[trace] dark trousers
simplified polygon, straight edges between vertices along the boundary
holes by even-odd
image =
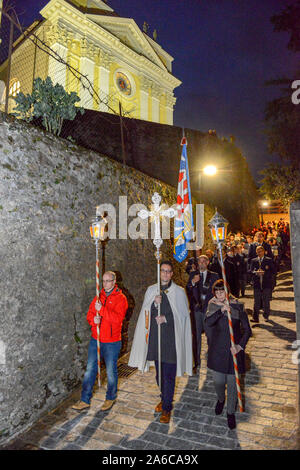
[[[268,317],[270,314],[270,301],[272,293],[272,289],[270,288],[265,288],[263,289],[254,289],[254,309],[253,316],[254,318],[258,318],[259,314],[259,310],[262,308],[264,312],[264,316]]]
[[[169,412],[173,409],[173,400],[175,388],[176,372],[177,367],[176,364],[173,364],[161,362],[161,392],[162,410]],[[156,373],[156,378],[157,384],[159,387],[158,374],[158,361],[155,361]]]
[[[193,348],[194,362],[195,366],[201,365],[201,356],[202,338],[202,334],[204,331],[207,337],[207,341],[209,341],[209,329],[205,325],[205,313],[198,310],[193,312]]]

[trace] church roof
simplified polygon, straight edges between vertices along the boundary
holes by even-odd
[[[75,4],[70,0],[64,0],[78,10],[85,14],[96,15],[110,16],[114,16],[119,17],[119,15],[111,9],[95,8],[80,6],[79,6]]]

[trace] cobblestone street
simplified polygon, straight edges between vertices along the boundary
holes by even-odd
[[[292,361],[292,344],[296,337],[295,311],[291,271],[286,270],[278,275],[276,287],[271,304],[271,316],[268,324],[260,314],[260,324],[251,323],[253,334],[247,346],[247,372],[243,386],[245,401],[245,413],[236,412],[237,427],[234,431],[227,428],[226,405],[221,416],[216,416],[214,412],[216,397],[211,375],[206,367],[206,346],[203,351],[202,364],[199,376],[179,378],[176,383],[174,409],[169,425],[159,423],[159,415],[152,411],[159,400],[158,390],[155,382],[154,367],[146,374],[135,372],[127,378],[120,378],[118,399],[112,410],[102,413],[100,408],[105,395],[105,387],[100,390],[96,389],[90,410],[79,414],[70,408],[80,397],[80,388],[57,409],[45,416],[30,430],[8,445],[5,449],[78,449],[111,450],[115,449],[174,450],[229,449],[261,450],[266,449],[300,449],[297,427],[297,366]],[[252,309],[253,300],[251,290],[247,290],[245,301],[246,309]]]

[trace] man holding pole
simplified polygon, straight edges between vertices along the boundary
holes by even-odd
[[[136,367],[143,372],[149,370],[150,361],[154,361],[156,369],[156,379],[159,386],[159,364],[161,376],[161,400],[154,410],[161,413],[160,423],[169,423],[171,414],[175,385],[176,376],[181,376],[185,373],[192,376],[192,337],[188,301],[184,289],[172,282],[173,268],[171,261],[162,261],[160,267],[160,273],[161,293],[157,294],[157,284],[148,287],[137,323],[128,365],[132,367]],[[160,324],[161,345],[159,358],[158,337],[158,330]],[[157,313],[160,305],[160,315]]]
[[[107,380],[108,383],[105,401],[101,408],[102,412],[110,409],[116,401],[118,377],[117,370],[117,362],[121,346],[121,336],[122,324],[128,307],[128,303],[125,296],[116,284],[116,276],[114,272],[110,271],[104,273],[103,278],[103,288],[100,293],[99,300],[96,295],[89,307],[87,315],[87,320],[91,327],[92,335],[89,346],[87,368],[84,377],[82,387],[81,400],[72,407],[79,412],[89,408],[94,384],[96,379],[98,370],[97,351],[97,327],[100,328],[100,346],[101,356],[104,360],[106,366]]]

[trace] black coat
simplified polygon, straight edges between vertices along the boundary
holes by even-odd
[[[206,312],[209,300],[213,297],[212,288],[214,282],[220,278],[219,274],[212,272],[208,270],[207,273],[206,279],[204,284],[201,289],[200,281],[193,286],[192,283],[192,276],[191,276],[187,285],[187,290],[188,296],[190,300],[190,305],[192,305],[192,310],[195,311],[196,309],[201,311]],[[201,293],[206,296],[204,300],[201,299]]]
[[[234,263],[236,267],[237,275],[238,273],[238,278],[239,280],[243,279],[244,274],[246,274],[247,270],[245,259],[244,255],[237,253],[233,258]]]
[[[261,264],[261,269],[265,271],[262,280],[262,289],[268,288],[273,289],[273,277],[276,272],[276,268],[274,262],[271,258],[264,256],[263,260]],[[252,275],[253,285],[254,289],[261,289],[259,276],[252,272],[259,269],[259,258],[257,257],[252,259],[250,265],[250,271]]]
[[[208,270],[212,272],[214,272],[218,274],[219,274],[220,279],[222,276],[222,269],[219,261],[217,257],[217,256],[214,255],[210,261],[209,265],[208,266]]]
[[[207,326],[210,327],[211,336],[208,348],[208,354],[207,367],[212,370],[226,374],[234,374],[233,356],[230,350],[231,344],[229,327],[227,314],[225,315],[219,309],[209,316],[207,314],[205,320]],[[234,308],[232,316],[232,324],[235,344],[240,346],[244,349],[252,333],[247,314],[246,314],[243,303],[230,303],[230,307]],[[245,373],[245,354],[243,350],[236,355],[239,373],[241,374]]]
[[[229,285],[231,294],[235,297],[239,297],[239,280],[235,262],[233,257],[226,256],[224,262],[224,267],[226,276],[226,280]]]
[[[272,259],[273,259],[273,255],[271,247],[267,242],[263,241],[263,242],[261,245],[258,243],[257,242],[251,243],[249,248],[248,255],[248,267],[250,270],[250,264],[251,260],[257,257],[257,255],[256,250],[257,246],[263,246],[263,247],[265,250],[265,256],[269,257]]]

